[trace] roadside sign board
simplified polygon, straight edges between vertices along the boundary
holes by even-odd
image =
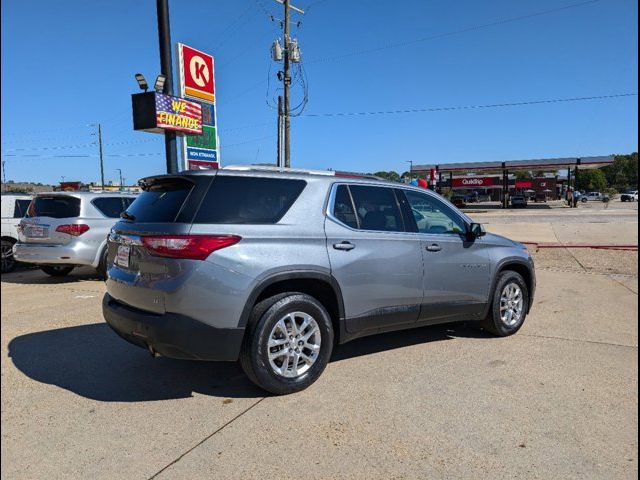
[[[173,131],[180,135],[191,134],[199,135],[203,134],[202,108],[199,103],[156,92],[146,92],[132,95],[132,103],[134,126],[134,130],[140,130],[155,133],[162,133],[166,130]]]
[[[215,95],[214,60],[212,56],[183,44],[178,44],[179,54],[179,62],[180,76],[182,80],[183,95],[215,103]]]
[[[180,91],[181,95],[200,104],[202,112],[202,132],[198,135],[187,135],[182,142],[183,148],[183,156],[186,169],[218,168],[220,160],[219,141],[217,130],[217,115],[215,101],[216,97],[214,67],[214,60],[213,56],[178,42],[178,52],[180,79]]]

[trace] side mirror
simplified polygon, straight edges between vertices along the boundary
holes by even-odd
[[[478,223],[472,223],[471,225],[470,223],[467,233],[467,235],[470,240],[474,240],[475,239],[486,235],[486,231],[483,225]]]

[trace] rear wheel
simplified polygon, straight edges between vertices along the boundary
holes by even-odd
[[[106,246],[105,247],[102,252],[99,264],[97,268],[97,270],[98,276],[100,280],[106,281],[107,277],[107,258],[108,250]]]
[[[12,271],[16,268],[16,262],[13,255],[13,246],[16,242],[8,239],[2,239],[1,244],[1,273],[8,273]]]
[[[519,273],[512,271],[501,272],[496,285],[490,310],[486,318],[481,322],[481,326],[487,331],[498,336],[508,336],[514,334],[522,327],[529,309],[529,293],[526,283]]]
[[[326,367],[332,352],[334,335],[330,317],[323,305],[311,296],[300,293],[290,293],[277,296],[275,301],[269,299],[256,305],[253,311],[240,356],[240,362],[244,371],[254,383],[268,392],[280,395],[301,391],[316,381]]]
[[[41,269],[44,273],[53,277],[63,277],[69,274],[75,267],[71,266],[42,266]]]

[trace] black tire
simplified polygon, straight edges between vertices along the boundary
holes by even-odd
[[[45,273],[50,276],[55,277],[63,277],[69,274],[75,267],[71,266],[43,266],[39,268]]]
[[[107,277],[107,260],[108,250],[107,246],[105,246],[101,254],[101,258],[99,264],[97,268],[98,278],[103,281],[106,281]]]
[[[582,197],[584,198],[581,198],[581,202],[583,203],[587,203],[588,199],[586,197]]]
[[[1,239],[1,252],[2,256],[1,261],[1,273],[8,273],[13,271],[16,267],[17,262],[14,258],[12,249],[15,241],[8,239]]]
[[[240,363],[244,371],[251,381],[264,390],[277,395],[282,395],[297,392],[305,389],[315,382],[324,370],[331,356],[334,340],[334,334],[330,316],[322,304],[314,298],[306,294],[293,292],[289,292],[268,299],[257,304],[252,311],[240,354]],[[276,324],[286,315],[294,312],[302,312],[312,316],[318,325],[321,341],[320,348],[315,361],[308,370],[296,377],[292,378],[281,376],[272,369],[268,356],[269,351],[268,344],[269,336]]]
[[[507,270],[500,273],[496,283],[491,306],[486,318],[480,324],[483,329],[497,336],[503,337],[515,334],[523,325],[529,309],[529,292],[526,283],[521,275],[514,271]],[[500,310],[501,298],[503,290],[510,284],[516,284],[521,290],[523,299],[522,314],[518,322],[513,325],[508,325],[502,320]]]

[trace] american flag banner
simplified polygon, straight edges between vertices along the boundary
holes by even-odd
[[[192,134],[202,134],[202,106],[198,103],[185,100],[181,98],[159,93],[156,93],[156,113],[157,127],[178,132]]]

